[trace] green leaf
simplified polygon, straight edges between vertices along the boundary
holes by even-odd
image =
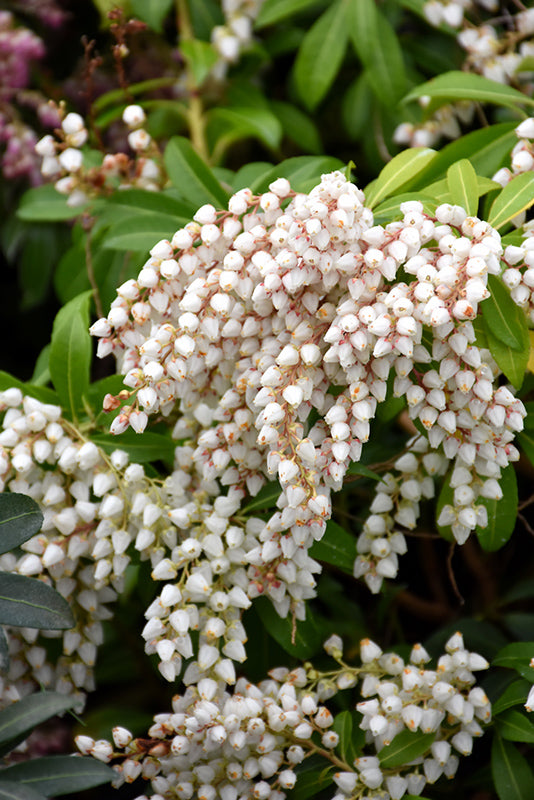
[[[173,190],[159,192],[137,189],[127,189],[115,193],[102,204],[98,211],[98,221],[103,221],[108,224],[130,218],[134,212],[136,215],[145,214],[157,214],[190,220],[197,208],[194,204],[180,200],[168,193]]]
[[[250,187],[257,181],[261,180],[264,176],[269,175],[273,168],[272,164],[268,162],[252,162],[240,168],[235,174],[231,185],[234,190]]]
[[[502,739],[499,735],[495,735],[492,748],[491,760],[492,776],[499,800],[531,800],[534,796],[534,776],[527,762],[519,752],[514,745]]]
[[[300,659],[308,659],[319,651],[322,647],[323,635],[314,620],[314,615],[308,607],[305,621],[295,621],[293,629],[293,620],[289,617],[284,619],[279,616],[270,600],[261,597],[254,601],[254,606],[264,626],[273,639],[279,643],[287,653]]]
[[[42,386],[35,386],[30,383],[24,383],[8,373],[0,370],[0,392],[10,388],[19,388],[24,395],[28,395],[35,398],[41,402],[54,404],[58,404],[58,396],[52,389]]]
[[[378,755],[380,761],[381,767],[386,769],[399,766],[410,762],[427,752],[435,738],[435,733],[424,734],[420,732],[413,732],[405,730],[395,736],[392,742],[381,750]]]
[[[71,696],[66,696],[56,692],[48,692],[44,691],[30,695],[10,705],[0,712],[0,744],[7,742],[31,731],[35,727],[50,718],[74,707],[79,703],[79,698]]]
[[[6,573],[0,573],[0,623],[20,627],[26,627],[50,630],[59,630],[71,628],[74,624],[74,619],[68,603],[56,590],[39,580],[16,574]]]
[[[133,462],[142,463],[161,460],[172,462],[176,443],[168,436],[148,431],[140,435],[130,429],[119,435],[95,433],[90,438],[94,443],[108,453],[118,449],[126,451]]]
[[[164,161],[170,180],[182,198],[194,204],[198,207],[207,203],[220,207],[226,208],[228,196],[209,168],[195,151],[187,138],[175,136],[170,140],[165,150]]]
[[[511,741],[534,743],[534,724],[527,718],[525,714],[513,709],[508,709],[495,720],[495,726],[500,735],[506,740]]]
[[[321,139],[316,125],[309,117],[293,104],[279,101],[272,101],[270,105],[273,112],[281,124],[284,135],[288,137],[291,141],[298,145],[302,151],[314,154],[321,153],[322,149]]]
[[[493,275],[488,275],[488,286],[491,296],[482,302],[481,309],[487,328],[495,337],[512,348],[518,350],[523,349],[525,338],[523,329],[527,327],[525,314],[514,302],[500,279]]]
[[[348,764],[352,765],[355,758],[359,756],[364,740],[363,732],[358,727],[354,728],[355,718],[355,713],[347,710],[341,712],[335,716],[332,728],[339,736],[339,742],[336,748],[340,754],[342,759]],[[358,739],[363,739],[362,743],[358,745]]]
[[[470,216],[476,215],[478,207],[478,185],[476,173],[469,160],[465,159],[461,159],[450,167],[447,172],[447,179],[449,190],[453,203],[462,206]]]
[[[531,207],[534,203],[534,174],[531,172],[525,172],[514,177],[501,191],[492,204],[488,218],[488,222],[497,229],[501,227],[523,211]]]
[[[366,205],[372,208],[410,182],[416,175],[427,167],[437,155],[436,151],[423,147],[416,147],[405,150],[393,158],[382,170],[377,178],[365,188]]]
[[[130,4],[131,15],[147,23],[147,25],[155,31],[161,33],[163,29],[163,23],[173,6],[173,0],[129,0]],[[183,45],[181,42],[181,47],[183,50]]]
[[[377,98],[385,105],[391,108],[395,106],[406,91],[407,82],[401,48],[394,30],[386,17],[382,14],[374,0],[359,0],[350,4],[348,19],[351,39],[356,52],[366,70],[366,76]]]
[[[528,458],[530,462],[534,465],[534,432],[530,429],[528,429],[516,434],[516,440]]]
[[[102,240],[102,248],[123,251],[149,251],[159,240],[171,238],[175,231],[189,223],[191,218],[177,218],[173,216],[154,213],[138,215],[134,213],[128,218],[111,226],[108,232]]]
[[[510,463],[501,473],[501,477],[499,481],[503,494],[500,500],[480,498],[479,502],[486,507],[488,516],[488,524],[486,528],[477,527],[476,532],[479,543],[484,550],[490,552],[500,549],[510,538],[514,530],[518,511],[518,493],[515,469]]]
[[[339,159],[328,156],[299,156],[285,160],[254,181],[249,188],[255,193],[261,193],[267,191],[269,184],[278,178],[284,177],[289,180],[294,191],[308,193],[315,185],[319,184],[321,175],[343,167],[343,163]]]
[[[522,705],[526,702],[530,686],[529,682],[523,679],[518,679],[509,685],[502,694],[492,705],[492,712],[495,718],[508,708],[518,705]]]
[[[351,139],[356,140],[360,138],[366,130],[372,113],[373,94],[367,73],[363,72],[349,87],[345,92],[342,103],[342,116],[345,127]]]
[[[331,775],[333,767],[323,767],[319,769],[303,770],[297,767],[298,775],[297,782],[295,787],[288,796],[291,800],[308,800],[321,792],[330,786],[333,782]]]
[[[405,202],[415,200],[422,203],[424,212],[434,216],[438,203],[433,197],[419,192],[408,192],[406,193],[396,194],[382,202],[374,209],[374,216],[375,224],[385,222],[389,222],[395,219],[402,219],[403,215],[400,209],[400,205]]]
[[[64,408],[73,419],[77,419],[78,414],[83,412],[83,395],[88,390],[92,348],[91,338],[88,331],[89,321],[89,304],[93,291],[86,291],[73,299],[60,310],[55,318],[52,334],[49,367],[52,381]]]
[[[27,310],[39,305],[46,299],[50,286],[53,269],[59,257],[63,238],[60,234],[67,233],[62,226],[34,222],[24,224],[24,242],[18,260],[20,286],[23,291],[21,301],[21,310]]]
[[[219,58],[211,43],[205,42],[198,39],[183,40],[180,44],[180,50],[186,61],[188,69],[193,78],[196,87],[200,87]]]
[[[275,507],[278,499],[281,493],[281,488],[278,481],[272,481],[263,486],[258,493],[242,510],[242,514],[247,514],[252,511],[267,510]]]
[[[317,0],[265,0],[255,21],[255,28],[258,30],[269,25],[276,23],[304,10],[317,6]]]
[[[451,193],[447,179],[442,179],[431,184],[423,188],[424,193],[437,200],[441,203],[453,203],[455,202]],[[482,196],[495,189],[498,189],[500,185],[496,182],[486,177],[477,175],[477,187],[476,185],[477,198]]]
[[[526,318],[517,332],[523,335],[523,342],[521,351],[513,348],[496,338],[488,326],[484,318],[482,318],[484,330],[486,334],[488,343],[488,347],[497,364],[509,381],[513,384],[516,389],[520,389],[523,382],[528,363],[530,351],[530,341],[526,324]]]
[[[17,217],[20,219],[34,222],[41,221],[51,221],[66,220],[74,218],[82,213],[82,209],[79,207],[74,208],[67,205],[65,196],[56,191],[53,184],[46,184],[42,186],[30,189],[23,195],[17,210]]]
[[[522,677],[527,679],[530,683],[534,683],[534,666],[530,666],[530,662],[534,657],[534,642],[516,642],[507,645],[500,650],[492,661],[492,666],[499,666],[512,669],[519,673]]]
[[[73,756],[49,756],[37,758],[8,767],[0,772],[0,784],[5,781],[18,781],[49,797],[80,791],[110,782],[116,777],[115,771],[105,764],[89,757]]]
[[[297,54],[294,69],[294,74],[297,90],[306,107],[311,110],[315,109],[324,98],[336,77],[344,57],[348,39],[348,26],[347,13],[350,7],[350,0],[335,0],[325,12],[321,15],[307,32]]]
[[[40,531],[44,517],[37,504],[31,497],[23,494],[5,492],[0,495],[0,554],[5,553],[20,545]]]
[[[251,137],[256,138],[269,148],[274,149],[278,148],[282,135],[282,127],[276,116],[268,109],[253,107],[239,107],[235,106],[228,108],[216,108],[211,110],[208,116],[209,122],[221,122],[228,126],[230,131],[227,135],[231,141]],[[220,138],[226,138],[225,134]]]
[[[50,348],[50,344],[46,344],[42,349],[35,363],[34,371],[30,380],[35,385],[46,385],[50,380],[49,362]]]
[[[335,566],[350,574],[353,573],[354,562],[356,557],[356,542],[355,538],[334,521],[330,519],[327,523],[325,533],[321,540],[314,542],[310,551],[310,556],[315,559]]]
[[[489,79],[474,73],[455,70],[437,76],[413,88],[404,98],[405,103],[423,96],[427,96],[439,101],[438,105],[433,105],[432,110],[448,102],[462,100],[469,100],[481,103],[495,104],[514,108],[520,105],[534,105],[534,99],[506,85]]]
[[[5,781],[1,779],[1,771],[0,774],[0,800],[46,800],[44,795],[25,785],[11,781]]]

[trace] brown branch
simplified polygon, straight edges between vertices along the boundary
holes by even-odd
[[[452,588],[458,600],[460,605],[464,605],[465,601],[459,590],[454,573],[452,566],[452,560],[454,553],[456,544],[452,543],[450,547],[447,559],[447,569]]]
[[[460,550],[463,560],[475,578],[486,607],[492,607],[496,599],[496,588],[494,578],[490,570],[489,570],[475,541],[470,537],[465,543]]]
[[[446,604],[438,602],[426,600],[415,595],[407,590],[403,590],[396,595],[396,600],[399,605],[420,618],[441,623],[448,621],[454,616],[452,609]]]

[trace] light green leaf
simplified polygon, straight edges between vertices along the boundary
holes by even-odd
[[[478,192],[477,175],[469,160],[465,159],[461,159],[450,167],[447,172],[447,181],[453,204],[459,205],[465,209],[470,216],[476,215],[478,207]]]
[[[219,58],[211,43],[205,42],[198,39],[191,39],[189,40],[184,40],[180,45],[181,52],[186,60],[187,66],[193,78],[195,86],[200,87]]]
[[[88,331],[89,321],[89,303],[93,291],[86,291],[67,303],[57,314],[54,323],[52,334],[49,367],[54,386],[58,393],[62,405],[72,419],[77,419],[78,414],[83,412],[83,395],[88,390],[92,348],[91,338]]]
[[[378,755],[380,761],[381,767],[387,769],[405,764],[417,758],[427,752],[435,738],[436,734],[434,733],[425,734],[420,732],[413,732],[405,730],[395,736],[391,743],[383,748]]]
[[[147,23],[147,25],[155,31],[161,33],[163,29],[163,23],[173,6],[173,0],[129,0],[130,3],[131,15]]]
[[[476,527],[476,533],[481,547],[486,551],[490,552],[500,549],[509,539],[514,531],[518,508],[518,491],[514,465],[510,464],[502,470],[501,477],[499,481],[503,494],[500,500],[480,498],[479,502],[486,507],[488,515],[488,524],[486,528]]]
[[[276,116],[267,109],[252,107],[217,108],[210,111],[208,118],[210,123],[217,122],[222,122],[229,127],[229,133],[221,135],[223,139],[227,134],[233,140],[253,137],[258,139],[269,148],[275,149],[279,146],[282,135],[282,127]]]
[[[381,13],[375,0],[358,0],[351,3],[348,18],[351,40],[358,56],[366,70],[366,76],[377,98],[385,105],[389,107],[395,106],[406,91],[407,82],[401,48],[394,30],[386,17]]]
[[[389,222],[395,219],[402,219],[403,215],[400,209],[402,203],[410,201],[417,201],[422,203],[424,212],[431,215],[435,214],[438,203],[432,196],[424,194],[420,192],[408,192],[406,193],[396,194],[377,205],[374,210],[374,218],[375,224],[383,224],[383,222]]]
[[[525,172],[514,177],[502,190],[493,203],[490,210],[488,221],[492,226],[498,229],[523,211],[531,207],[534,203],[534,174],[531,172]]]
[[[119,435],[97,433],[91,436],[91,441],[108,453],[112,452],[117,449],[122,449],[128,453],[132,462],[143,463],[160,460],[172,462],[176,445],[170,437],[149,431],[144,432],[141,436],[130,429]]]
[[[282,128],[283,134],[300,147],[302,151],[314,154],[322,153],[322,145],[319,133],[316,125],[309,117],[293,104],[279,101],[272,101],[270,105],[272,110],[281,124]]]
[[[0,495],[0,554],[5,553],[20,545],[40,531],[43,521],[43,515],[35,501],[30,497],[24,494],[4,492]]]
[[[17,218],[29,221],[55,221],[71,219],[81,214],[83,210],[79,207],[74,208],[67,205],[65,196],[56,191],[53,184],[46,184],[42,186],[30,189],[23,195],[17,210]]]
[[[6,781],[17,781],[32,788],[48,797],[72,793],[110,782],[116,777],[115,771],[105,764],[89,757],[73,756],[49,756],[37,758],[8,767],[0,771],[0,783]]]
[[[435,199],[441,203],[456,203],[450,191],[448,180],[446,178],[432,183],[427,186],[423,187],[422,191],[427,195]],[[477,183],[476,188],[477,198],[482,196],[495,189],[499,189],[501,185],[487,177],[476,175]]]
[[[317,0],[265,0],[255,21],[255,29],[260,29],[278,22],[306,9],[317,6]]]
[[[525,337],[524,331],[527,327],[525,314],[514,302],[500,279],[493,275],[488,275],[488,286],[491,296],[481,303],[481,309],[486,328],[500,341],[516,350],[523,350]]]
[[[399,189],[410,183],[415,176],[429,165],[437,155],[436,151],[422,147],[408,149],[395,156],[382,170],[377,178],[365,188],[366,205],[372,208],[380,203],[383,199],[392,195]]]
[[[219,207],[226,208],[228,196],[209,168],[195,151],[188,139],[181,137],[173,137],[169,142],[165,150],[164,159],[166,169],[170,179],[182,198],[198,206],[209,203]]]
[[[506,85],[489,79],[474,73],[454,70],[438,76],[413,88],[404,98],[405,103],[423,96],[428,96],[433,99],[439,100],[438,106],[452,101],[463,100],[470,100],[481,103],[488,103],[506,106],[514,108],[520,105],[534,105],[534,99]]]
[[[349,574],[353,573],[354,562],[356,557],[356,541],[354,537],[335,522],[332,519],[327,522],[325,533],[321,540],[314,542],[310,550],[310,556],[315,559],[336,566]]]
[[[499,666],[513,669],[525,678],[531,683],[534,683],[534,666],[530,666],[530,662],[534,657],[534,642],[514,642],[503,647],[497,654],[492,662],[492,666]]]
[[[190,218],[183,218],[154,213],[137,215],[133,210],[129,218],[121,221],[111,226],[102,241],[102,247],[110,250],[140,252],[150,250],[159,241],[163,239],[170,239],[175,232],[190,222]]]
[[[531,800],[534,796],[534,776],[527,762],[514,745],[504,740],[498,734],[494,736],[491,758],[491,765],[494,784],[500,800]]]
[[[319,184],[321,175],[343,167],[343,163],[339,159],[329,156],[299,156],[285,160],[265,174],[257,178],[250,186],[251,190],[255,193],[259,193],[267,191],[269,184],[278,178],[285,177],[290,181],[292,190],[299,192],[309,192],[315,185]]]
[[[348,40],[347,14],[351,0],[335,0],[323,14],[319,17],[306,34],[297,54],[294,70],[296,86],[300,96],[308,109],[314,110],[323,99],[334,81],[343,60]]]
[[[284,619],[280,617],[268,598],[258,598],[254,603],[254,607],[267,631],[283,648],[287,653],[300,659],[307,659],[311,657],[321,649],[323,638],[320,630],[314,620],[314,615],[308,611],[305,621],[295,621],[295,628],[290,617]]]
[[[0,392],[10,388],[19,388],[24,395],[28,395],[35,398],[44,403],[58,404],[58,396],[52,389],[42,386],[36,386],[29,383],[24,383],[8,373],[0,370]]]
[[[526,702],[530,686],[529,682],[523,679],[518,679],[510,684],[503,693],[492,705],[492,714],[496,717],[508,708],[518,705],[522,705]]]
[[[51,587],[39,580],[12,573],[1,573],[0,578],[0,624],[5,624],[20,627],[40,628],[50,630],[58,630],[71,628],[75,623],[69,606],[63,597]]]
[[[534,724],[522,713],[514,709],[508,709],[495,720],[496,729],[503,738],[510,741],[534,743]]]
[[[28,696],[10,705],[0,712],[0,743],[8,742],[28,732],[41,723],[54,716],[72,708],[79,704],[79,699],[72,696],[67,696],[54,692],[43,691]]]

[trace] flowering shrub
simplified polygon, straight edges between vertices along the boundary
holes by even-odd
[[[54,120],[23,156],[41,167],[5,226],[6,255],[20,252],[25,293],[40,269],[39,242],[47,241],[50,277],[60,306],[31,376],[0,373],[0,478],[3,497],[26,495],[42,509],[43,526],[0,554],[0,570],[13,581],[30,580],[73,611],[64,628],[38,631],[12,612],[0,693],[0,744],[8,754],[0,774],[0,790],[59,795],[112,781],[105,797],[177,800],[322,800],[425,800],[445,796],[526,800],[533,795],[534,649],[530,478],[534,461],[531,336],[534,319],[534,242],[529,214],[534,201],[534,118],[529,116],[531,9],[514,7],[495,20],[493,3],[397,2],[141,2],[131,0],[110,11],[98,2],[112,57],[109,61],[85,40],[85,104],[56,99],[45,107]],[[3,13],[20,63],[2,92],[7,109],[20,105],[20,90],[34,92],[27,64],[46,55],[30,21],[67,30],[74,21],[52,1],[23,19]],[[62,754],[13,720],[39,707],[39,720],[75,706],[87,727],[62,720],[76,742]],[[48,273],[28,303],[44,311]],[[434,78],[428,56],[433,47],[441,55]],[[456,141],[434,150],[443,135]]]

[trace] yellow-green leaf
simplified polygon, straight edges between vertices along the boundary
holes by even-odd
[[[503,189],[494,201],[490,210],[488,221],[493,227],[498,229],[522,212],[534,204],[534,172],[525,172],[514,177]]]
[[[447,171],[447,182],[449,190],[453,203],[462,207],[472,216],[476,215],[478,208],[478,185],[476,172],[468,159],[461,159],[453,164]]]
[[[365,190],[366,200],[366,205],[372,208],[388,196],[393,195],[396,191],[405,186],[420,172],[427,167],[436,156],[437,152],[429,148],[419,147],[406,150],[394,157],[382,170],[377,179],[368,185]]]

